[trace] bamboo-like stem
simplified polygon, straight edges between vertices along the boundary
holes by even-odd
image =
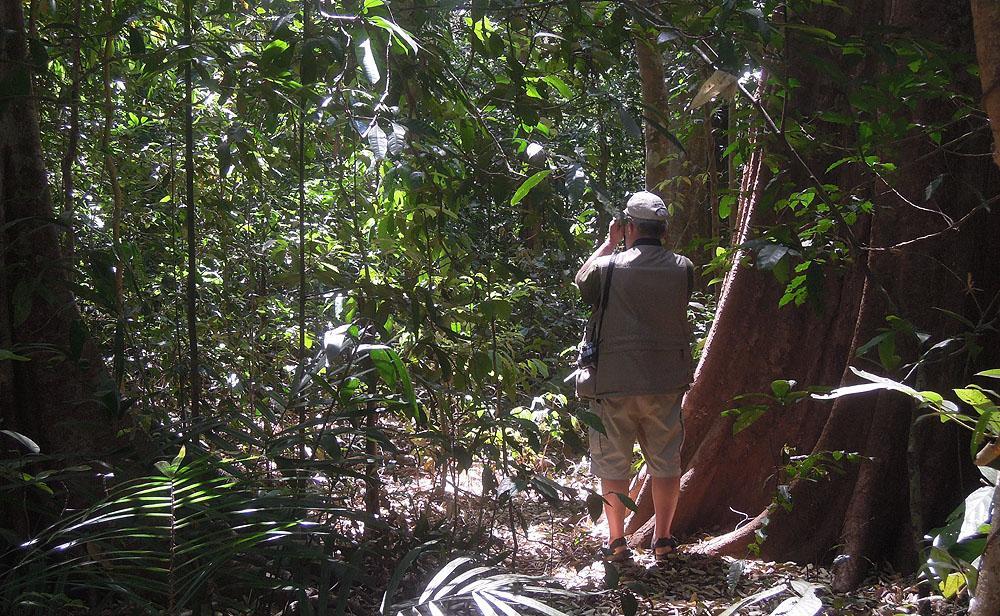
[[[304,79],[306,51],[311,34],[310,0],[303,0],[303,36],[302,55],[300,61],[300,79],[303,83],[303,88],[299,98],[298,121],[298,210],[297,214],[298,250],[298,377],[298,383],[301,384],[305,375],[307,361],[306,352],[306,272],[305,219],[306,215],[305,168],[305,139],[306,109],[308,102],[307,86]],[[303,425],[306,418],[306,404],[299,390],[297,398],[299,424]],[[305,430],[304,426],[300,433],[300,457],[306,459]]]
[[[185,189],[187,244],[187,277],[186,290],[189,355],[190,418],[196,421],[200,415],[200,407],[201,389],[197,334],[197,241],[196,208],[194,186],[193,88],[192,74],[194,58],[191,47],[193,24],[193,0],[181,0],[183,4],[184,32],[183,37],[185,52],[187,56],[184,66],[184,93]]]
[[[709,205],[710,226],[712,241],[718,244],[720,237],[720,226],[718,192],[718,167],[716,157],[716,151],[712,120],[712,110],[707,104],[704,108],[704,137],[707,143],[707,182]]]
[[[63,255],[70,264],[74,263],[75,253],[75,231],[74,226],[76,206],[74,194],[74,181],[73,168],[77,161],[80,133],[79,114],[81,83],[81,0],[75,0],[73,10],[73,32],[70,44],[71,71],[71,83],[69,97],[69,110],[70,114],[66,148],[61,163],[61,169],[63,196],[63,215],[67,230],[63,245]]]
[[[112,219],[111,223],[114,270],[115,307],[117,321],[113,349],[113,377],[116,385],[121,391],[124,375],[124,350],[125,328],[123,270],[121,239],[121,228],[124,205],[124,195],[120,184],[118,165],[111,147],[111,134],[114,124],[115,105],[111,85],[111,65],[114,53],[114,43],[117,36],[117,30],[107,32],[103,53],[103,65],[102,69],[104,105],[104,119],[101,143],[105,170],[107,174],[112,196]],[[113,0],[103,0],[103,6],[106,18],[112,23],[114,7]]]

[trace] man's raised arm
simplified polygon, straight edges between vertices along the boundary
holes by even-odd
[[[598,258],[612,254],[623,238],[624,232],[622,226],[616,218],[610,223],[607,238],[583,264],[575,276],[574,281],[578,288],[582,286],[585,276],[593,264]]]

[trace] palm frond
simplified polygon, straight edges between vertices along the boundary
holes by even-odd
[[[426,585],[417,599],[394,604],[388,609],[390,594],[395,590],[395,586],[388,587],[383,606],[383,613],[398,616],[443,616],[474,611],[485,616],[519,616],[524,613],[539,614],[546,616],[569,616],[565,612],[545,602],[555,599],[567,600],[581,595],[561,588],[543,585],[551,580],[543,577],[501,572],[496,567],[476,566],[472,558],[460,557],[452,560],[439,570]],[[401,574],[415,558],[401,561],[396,573]],[[520,612],[517,608],[527,608],[529,612]]]

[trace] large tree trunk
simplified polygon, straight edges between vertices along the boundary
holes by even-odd
[[[1000,167],[1000,2],[989,0],[972,0],[971,4],[976,38],[976,45],[983,95],[983,105],[987,112],[992,125],[994,162]],[[1000,488],[994,487],[992,525],[982,557],[979,569],[979,578],[975,596],[970,605],[970,616],[990,616],[1000,613],[1000,522],[997,518],[997,513],[1000,509]]]
[[[714,236],[713,217],[716,211],[714,183],[718,175],[712,172],[715,154],[711,115],[705,112],[705,123],[685,140],[685,151],[681,152],[663,132],[673,129],[670,125],[669,94],[666,87],[663,55],[658,47],[655,32],[638,29],[633,36],[641,84],[641,99],[643,107],[645,156],[644,175],[645,189],[660,195],[672,210],[668,244],[670,248],[684,253],[695,261],[702,261],[706,254],[692,254],[688,248],[695,239]],[[685,105],[687,100],[679,100],[673,103],[677,108]],[[710,171],[708,182],[701,180],[706,171]]]
[[[0,83],[17,85],[0,94],[0,306],[0,350],[20,355],[20,360],[0,360],[0,418],[3,428],[25,434],[39,445],[43,454],[77,457],[101,455],[117,445],[116,392],[86,332],[67,281],[67,267],[60,253],[59,233],[51,207],[30,80],[21,1],[0,1],[0,29],[7,34],[0,39]],[[0,519],[21,530],[30,530],[23,505],[8,493],[0,502]],[[16,450],[12,442],[1,436],[0,456]]]
[[[657,46],[655,36],[644,30],[638,30],[634,37],[638,67],[641,84],[641,101],[643,106],[645,157],[645,189],[659,195],[669,202],[664,190],[664,184],[676,171],[670,163],[671,154],[676,154],[674,147],[663,133],[655,129],[651,122],[659,122],[661,126],[666,124],[668,104],[668,94],[664,80],[664,65],[662,56]],[[663,110],[659,117],[654,117],[654,110]]]
[[[991,120],[994,139],[993,155],[997,165],[1000,165],[1000,3],[995,0],[972,0],[971,4],[975,33],[976,49],[980,72],[983,106]]]
[[[775,408],[745,432],[732,436],[732,420],[719,416],[739,393],[768,392],[773,379],[794,379],[801,385],[836,385],[852,379],[847,367],[856,362],[856,349],[877,334],[887,315],[896,314],[935,334],[956,332],[956,323],[934,307],[976,317],[972,299],[992,298],[999,288],[989,265],[997,262],[998,215],[980,212],[972,223],[942,236],[884,251],[854,250],[852,263],[844,273],[827,272],[821,306],[777,307],[783,290],[768,273],[740,264],[730,273],[720,299],[718,313],[692,387],[685,400],[685,473],[674,529],[679,534],[705,529],[724,532],[702,548],[713,553],[743,555],[758,530],[767,532],[761,555],[773,559],[828,563],[837,555],[837,587],[846,588],[859,582],[869,562],[891,561],[897,568],[911,569],[916,565],[910,510],[906,451],[912,414],[909,400],[895,393],[840,399],[834,404],[812,401],[782,409]],[[986,144],[974,137],[961,142],[958,156],[935,149],[927,139],[895,154],[899,170],[892,180],[899,193],[922,203],[925,187],[944,172],[940,206],[956,221],[1000,189],[1000,176],[981,157],[961,155],[982,152]],[[969,51],[968,15],[941,15],[941,5],[929,0],[911,0],[884,7],[879,2],[851,3],[851,13],[822,8],[808,20],[845,37],[862,31],[875,22],[902,28],[958,50]],[[921,430],[920,485],[923,500],[916,508],[926,526],[942,520],[975,478],[960,440],[948,426],[928,425]],[[883,184],[870,184],[865,196],[876,202],[876,213],[854,229],[860,246],[888,247],[945,228],[941,215],[912,208]],[[769,507],[781,479],[782,447],[788,443],[799,453],[841,450],[859,453],[867,459],[830,480],[791,484],[792,510]],[[788,105],[808,120],[812,113],[841,106],[844,83],[836,84],[807,63],[807,54],[796,54],[788,59],[788,74],[802,84]],[[754,228],[775,222],[775,215],[757,190],[746,190],[741,208],[740,236],[751,236]],[[933,365],[924,387],[945,389],[961,379],[960,365]],[[916,108],[911,119],[920,125],[940,121],[948,110]],[[858,185],[858,175],[840,170],[821,179],[844,187]],[[853,126],[825,137],[850,149],[856,130]],[[806,154],[806,162],[820,172],[831,162],[821,154]],[[854,71],[887,71],[872,60],[854,67]],[[790,174],[800,189],[808,186],[807,176],[798,169]],[[758,175],[744,179],[747,187],[763,185]],[[955,137],[976,126],[953,126]],[[779,145],[773,141],[762,146],[780,154]],[[832,54],[827,61],[843,63],[843,59]]]

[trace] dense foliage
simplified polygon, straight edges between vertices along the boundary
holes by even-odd
[[[270,1],[34,0],[26,7],[32,67],[3,87],[14,97],[34,93],[69,278],[84,316],[74,340],[92,337],[105,355],[109,384],[99,395],[127,445],[115,469],[43,451],[1,460],[4,496],[25,503],[24,524],[4,532],[6,559],[18,565],[0,575],[1,605],[74,610],[93,600],[81,588],[108,590],[101,598],[153,613],[205,609],[275,613],[294,602],[344,614],[356,584],[366,599],[385,591],[387,613],[406,567],[426,550],[476,546],[496,563],[510,555],[494,537],[500,519],[516,539],[519,516],[513,497],[587,505],[545,471],[574,465],[584,455],[584,429],[600,424],[565,384],[585,314],[571,277],[627,193],[644,184],[644,128],[668,137],[670,178],[655,188],[667,196],[678,228],[671,231],[675,246],[698,256],[705,273],[691,307],[698,357],[714,313],[716,286],[738,258],[771,272],[785,291],[779,303],[824,309],[824,289],[868,251],[855,235],[894,187],[895,160],[915,142],[959,148],[985,126],[982,111],[954,83],[976,73],[974,58],[889,30],[844,38],[797,18],[816,9],[839,11],[837,2],[579,2]],[[996,309],[989,303],[976,323],[926,335],[914,315],[894,314],[881,334],[858,352],[900,381],[946,338],[973,360]],[[765,141],[765,218],[749,240],[735,245],[742,171]],[[647,40],[666,61],[667,109],[642,106],[634,46]],[[434,507],[458,492],[458,474],[475,467],[495,505],[471,526],[458,523],[457,507]],[[800,84],[784,72],[790,45],[803,50],[829,90],[794,99]],[[60,510],[74,480],[99,471],[108,488],[103,498]],[[15,323],[41,301],[30,282],[12,289]],[[421,495],[412,504],[388,501],[389,483]],[[920,208],[934,208],[943,175],[926,186]],[[943,109],[921,124],[907,119],[918,105]],[[366,571],[391,570],[403,559],[388,589]],[[26,436],[8,432],[6,446],[37,449]],[[19,360],[24,349],[0,349],[0,360]]]

